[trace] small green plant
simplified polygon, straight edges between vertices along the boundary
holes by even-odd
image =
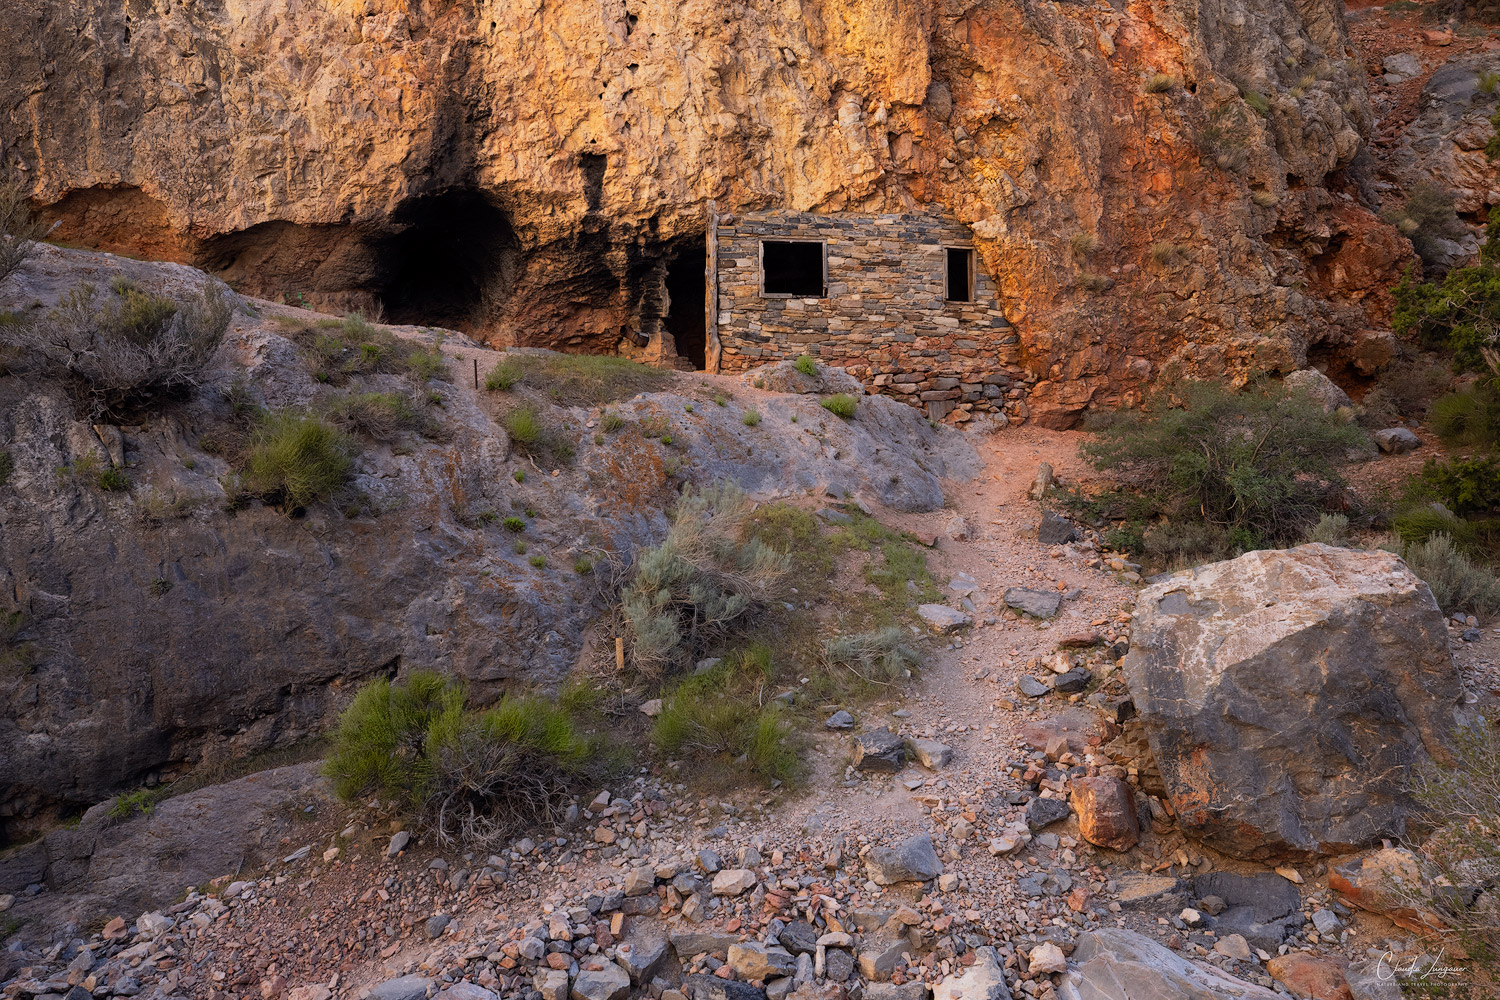
[[[580,575],[586,575],[592,572],[594,567],[591,559],[585,555],[580,555],[575,559],[573,568],[575,572]]]
[[[246,486],[261,497],[290,511],[302,508],[332,496],[346,482],[353,464],[354,446],[349,438],[321,418],[290,411],[281,411],[267,417],[253,435],[245,473]]]
[[[1095,233],[1088,231],[1079,231],[1072,234],[1069,243],[1074,255],[1080,257],[1086,257],[1094,253],[1099,248],[1100,242],[1099,238]]]
[[[524,555],[528,551],[529,545],[523,540],[517,540],[513,547],[513,551],[518,555]]]
[[[1163,266],[1173,262],[1178,258],[1186,254],[1187,248],[1179,244],[1171,242],[1158,242],[1153,244],[1150,250],[1150,256],[1153,262]]]
[[[437,433],[435,422],[417,408],[407,396],[393,392],[348,393],[336,399],[328,408],[327,419],[335,426],[350,433],[360,433],[378,441],[391,442],[403,431],[417,431],[431,437]]]
[[[1145,92],[1151,94],[1157,94],[1170,92],[1178,88],[1180,84],[1176,77],[1163,73],[1157,73],[1148,77],[1144,85]]]
[[[526,517],[534,519],[538,516],[536,510],[528,506],[524,511]]]
[[[1251,125],[1242,108],[1232,102],[1211,111],[1205,122],[1195,133],[1195,142],[1203,157],[1222,169],[1231,172],[1243,171],[1249,165],[1250,151]],[[1251,95],[1258,98],[1269,109],[1263,97],[1252,91]],[[1248,95],[1245,102],[1255,109],[1255,104]]]
[[[32,212],[30,198],[30,184],[23,184],[19,171],[0,177],[0,283],[2,283],[36,252],[36,245],[47,236],[50,228]],[[9,935],[0,935],[1,942]]]
[[[526,523],[522,518],[512,515],[504,518],[502,522],[503,527],[507,530],[514,533],[520,533],[525,531],[526,527]]]
[[[1466,370],[1487,372],[1493,376],[1500,365],[1500,355],[1495,354],[1500,335],[1500,213],[1492,213],[1486,228],[1487,237],[1475,265],[1450,269],[1441,282],[1422,282],[1409,272],[1393,290],[1396,304],[1392,314],[1392,328],[1398,335],[1415,337],[1429,347],[1443,347],[1453,351],[1455,364]]]
[[[669,447],[673,445],[673,439],[671,435],[663,435],[660,440],[663,445]]]
[[[489,391],[509,391],[522,380],[524,373],[519,363],[513,360],[507,359],[498,362],[486,375],[485,386]]]
[[[742,418],[743,424],[748,427],[756,427],[761,421],[761,415],[755,409],[747,409]]]
[[[0,486],[3,486],[8,481],[14,470],[14,460],[12,454],[8,451],[0,451]]]
[[[727,396],[722,393],[716,393],[713,398],[715,405],[722,408],[727,406],[729,400]]]
[[[315,379],[326,384],[342,385],[350,380],[373,374],[398,374],[420,387],[432,379],[447,379],[451,377],[445,357],[440,348],[397,336],[390,331],[372,324],[356,312],[341,320],[324,320],[290,333],[290,337],[301,349]]]
[[[664,698],[662,710],[653,723],[650,737],[653,748],[664,757],[684,759],[700,765],[715,765],[754,775],[766,783],[795,781],[802,772],[800,747],[784,711],[777,703],[761,704],[756,699],[745,697],[732,686],[736,670],[764,674],[770,666],[768,661],[742,665],[735,660],[749,660],[750,656],[734,657],[711,670],[686,679]]]
[[[130,482],[124,471],[112,466],[108,466],[99,470],[94,477],[94,483],[97,488],[106,492],[121,492],[129,490]]]
[[[1330,513],[1322,516],[1308,534],[1307,541],[1341,547],[1348,545],[1350,521],[1346,515],[1338,513]]]
[[[512,474],[512,478],[516,483],[521,484],[525,482],[526,476],[524,469],[517,468]]]
[[[897,626],[887,626],[876,630],[850,635],[836,636],[825,641],[822,653],[829,664],[851,670],[867,681],[878,683],[893,683],[901,680],[922,663],[921,653],[909,643],[909,633]]]
[[[792,414],[789,419],[792,424],[796,424],[798,422],[798,418],[796,414]]]
[[[1103,275],[1085,271],[1080,273],[1077,279],[1078,286],[1081,290],[1093,293],[1099,293],[1107,290],[1113,286],[1110,279]]]
[[[815,376],[817,373],[817,365],[815,360],[809,355],[803,354],[796,359],[794,363],[795,370],[804,375],[809,376]]]
[[[538,569],[543,568],[547,565],[547,560],[544,554],[535,554],[530,557],[529,562],[531,566]]]
[[[1500,461],[1493,457],[1457,458],[1444,461],[1429,459],[1410,487],[1413,499],[1438,501],[1459,516],[1500,511]]]
[[[858,399],[850,394],[840,393],[820,399],[820,405],[826,410],[844,420],[852,420],[855,415],[858,403]]]
[[[118,796],[108,811],[108,817],[117,822],[125,821],[137,815],[151,815],[155,807],[165,796],[165,787],[158,786],[157,788],[143,788]]]
[[[1476,80],[1476,91],[1485,96],[1494,96],[1500,88],[1500,71],[1492,70],[1486,70],[1479,73]]]
[[[172,590],[174,585],[170,580],[159,577],[152,582],[149,589],[152,596],[159,598],[164,596]]]
[[[1271,107],[1268,98],[1260,92],[1252,89],[1245,92],[1242,97],[1246,105],[1250,107],[1255,113],[1263,117],[1269,115]]]

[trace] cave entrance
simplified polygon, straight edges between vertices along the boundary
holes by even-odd
[[[385,243],[383,277],[379,291],[389,322],[444,326],[468,332],[483,323],[513,285],[517,240],[505,212],[476,190],[460,189],[409,199],[398,208],[391,219],[400,229]]]
[[[668,304],[666,315],[662,319],[663,329],[672,335],[677,355],[690,361],[695,370],[703,370],[706,366],[706,300],[705,281],[707,254],[702,244],[678,251],[669,261],[665,281]]]

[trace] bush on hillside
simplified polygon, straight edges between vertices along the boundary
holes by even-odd
[[[397,685],[382,678],[363,687],[341,716],[326,769],[339,796],[352,800],[372,791],[401,804],[428,821],[441,843],[492,844],[524,824],[553,819],[575,783],[589,774],[597,755],[597,743],[579,733],[567,713],[551,702],[532,697],[507,697],[484,712],[466,710],[466,695],[460,684],[430,672],[419,672]]]
[[[793,732],[782,708],[775,702],[764,704],[731,689],[720,675],[730,669],[726,664],[707,673],[687,678],[663,699],[662,711],[654,720],[650,736],[653,748],[664,757],[690,760],[701,765],[716,763],[752,773],[766,783],[793,781],[800,773],[800,759]]]
[[[321,382],[337,385],[345,384],[352,378],[377,374],[402,375],[419,386],[431,379],[447,380],[451,377],[445,356],[439,348],[398,336],[367,321],[362,315],[354,313],[341,320],[323,320],[311,326],[296,326],[288,334],[302,350],[314,378]]]
[[[1437,501],[1459,516],[1500,511],[1500,462],[1492,457],[1458,458],[1443,461],[1429,458],[1410,486],[1410,496],[1416,500]]]
[[[863,680],[879,683],[892,683],[903,679],[923,661],[922,655],[909,641],[909,633],[897,626],[887,626],[869,631],[848,635],[838,635],[824,641],[823,648],[824,659],[829,666],[851,670]]]
[[[1425,264],[1432,266],[1443,257],[1443,243],[1462,239],[1469,232],[1456,213],[1454,192],[1437,184],[1424,182],[1416,185],[1408,192],[1405,204],[1399,209],[1385,213],[1385,219],[1412,242],[1415,251]]]
[[[388,442],[394,440],[402,431],[414,431],[430,437],[439,433],[438,425],[404,394],[389,392],[351,393],[338,397],[328,408],[327,417],[330,423],[347,432],[364,434],[378,441]]]
[[[1435,400],[1430,409],[1430,423],[1433,430],[1448,444],[1472,447],[1490,446],[1500,442],[1500,400],[1493,378],[1484,378],[1474,384]]]
[[[36,252],[36,244],[47,235],[48,227],[33,215],[23,187],[17,178],[11,177],[0,181],[0,283],[2,283]]]
[[[1454,544],[1448,534],[1434,533],[1424,541],[1401,546],[1400,554],[1415,574],[1427,583],[1439,607],[1447,614],[1469,613],[1487,615],[1500,609],[1500,580],[1492,570],[1475,562]]]
[[[1126,487],[1143,497],[1152,514],[1166,517],[1166,524],[1146,533],[1147,539],[1170,527],[1177,555],[1187,559],[1191,547],[1228,552],[1299,543],[1332,502],[1343,496],[1341,469],[1351,449],[1368,447],[1363,431],[1324,410],[1302,393],[1278,385],[1256,386],[1238,392],[1205,383],[1187,383],[1175,399],[1158,398],[1142,411],[1118,413],[1107,419],[1082,453],[1099,470],[1111,473]]]
[[[81,285],[68,294],[54,311],[34,323],[0,324],[0,345],[10,348],[9,370],[58,380],[65,386],[82,415],[93,420],[131,421],[162,402],[184,398],[209,381],[212,362],[231,320],[231,307],[215,286],[181,301],[143,292],[128,282],[116,281],[111,295],[101,302],[93,285]]]
[[[826,410],[844,420],[850,420],[854,418],[858,403],[857,397],[844,393],[839,393],[823,398],[819,404]]]
[[[1487,239],[1480,252],[1480,259],[1474,266],[1451,269],[1441,282],[1419,282],[1409,273],[1393,290],[1396,302],[1392,317],[1392,328],[1398,335],[1415,337],[1427,347],[1451,349],[1456,364],[1466,370],[1499,374],[1500,355],[1495,354],[1500,333],[1500,213],[1493,213],[1487,227]]]
[[[622,593],[622,610],[631,638],[632,660],[637,671],[649,676],[659,676],[678,664],[697,657],[711,645],[721,641],[730,629],[752,618],[780,593],[788,571],[789,557],[746,533],[754,505],[738,487],[727,483],[681,497],[665,541],[639,555],[633,578]]]
[[[322,418],[288,411],[268,415],[254,431],[247,459],[244,486],[270,503],[281,506],[289,511],[303,508],[331,496],[346,482],[353,463],[354,445],[349,438]]]

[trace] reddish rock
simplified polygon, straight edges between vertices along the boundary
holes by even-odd
[[[1343,897],[1346,902],[1367,911],[1384,915],[1403,928],[1420,933],[1442,927],[1443,923],[1437,915],[1412,906],[1408,894],[1412,889],[1423,885],[1423,879],[1415,856],[1404,848],[1386,848],[1358,855],[1331,868],[1329,872],[1329,888]]]
[[[1265,964],[1271,976],[1299,996],[1320,1000],[1353,1000],[1352,992],[1345,978],[1346,963],[1340,959],[1328,956],[1316,956],[1301,951],[1273,958]]]
[[[1140,830],[1134,802],[1134,793],[1130,786],[1117,778],[1103,777],[1086,777],[1072,781],[1071,804],[1079,819],[1080,833],[1089,843],[1119,851],[1127,850],[1138,842]]]

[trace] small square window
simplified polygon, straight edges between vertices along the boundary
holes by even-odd
[[[766,240],[761,242],[762,293],[766,295],[783,295],[793,297],[825,297],[825,244],[820,241],[780,241]]]
[[[948,302],[969,302],[973,300],[973,250],[969,248],[946,248],[945,279],[945,297]]]

